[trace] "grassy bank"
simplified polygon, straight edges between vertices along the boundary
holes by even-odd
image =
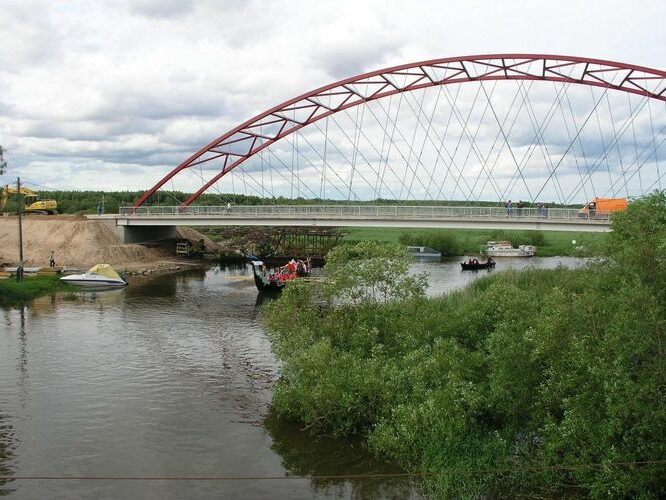
[[[479,254],[480,248],[485,247],[487,241],[496,240],[509,240],[516,246],[522,244],[535,244],[537,248],[537,255],[542,257],[577,255],[585,248],[598,247],[606,238],[606,234],[598,233],[566,232],[546,231],[541,232],[533,231],[472,230],[407,229],[400,228],[343,228],[347,235],[344,241],[360,241],[365,240],[385,242],[401,242],[417,245],[422,245],[434,247],[445,255]],[[571,241],[576,241],[575,246]]]
[[[280,417],[296,421],[311,432],[362,436],[374,453],[424,476],[428,492],[434,497],[590,496],[596,498],[666,498],[666,440],[666,408],[663,403],[663,389],[666,385],[666,245],[666,197],[663,193],[635,203],[616,220],[606,249],[609,259],[586,269],[527,270],[519,273],[503,272],[477,281],[461,292],[427,300],[420,291],[419,278],[405,275],[404,248],[393,244],[393,251],[364,245],[333,249],[326,266],[334,266],[322,283],[291,283],[277,301],[268,305],[266,317],[273,349],[282,362],[282,377],[274,392],[273,407]]]
[[[11,305],[32,300],[39,296],[48,295],[67,288],[66,286],[61,284],[57,275],[45,276],[26,277],[23,281],[18,282],[13,278],[0,280],[0,306]]]

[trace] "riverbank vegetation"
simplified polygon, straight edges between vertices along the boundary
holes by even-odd
[[[327,264],[328,280],[323,283],[293,283],[268,307],[267,322],[274,351],[283,362],[282,377],[274,392],[274,409],[280,417],[296,421],[312,432],[363,436],[372,451],[423,476],[429,493],[436,497],[522,494],[660,498],[666,497],[666,408],[663,403],[666,384],[666,196],[662,192],[635,202],[626,213],[617,216],[607,242],[607,259],[580,270],[557,269],[499,273],[477,281],[463,291],[434,299],[424,299],[422,278],[405,275],[400,245],[388,246],[376,257],[371,243],[333,249]],[[380,265],[381,260],[389,264],[392,272]]]
[[[67,285],[62,285],[59,279],[59,275],[48,275],[29,277],[25,277],[20,283],[14,278],[0,280],[0,306],[5,306],[28,302],[40,296],[52,294],[58,291],[68,289]]]
[[[345,228],[346,236],[344,241],[372,241],[399,242],[404,245],[419,246],[428,246],[441,252],[443,256],[476,255],[486,246],[487,241],[510,241],[514,246],[523,245],[535,245],[537,249],[537,256],[545,257],[556,256],[580,256],[589,255],[602,244],[606,237],[605,233],[594,233],[547,231],[519,231],[460,229],[456,230],[387,228]]]

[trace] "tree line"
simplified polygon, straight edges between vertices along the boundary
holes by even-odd
[[[282,197],[261,197],[252,195],[204,193],[197,199],[196,204],[206,206],[244,205],[330,205],[341,204],[374,205],[433,206],[503,206],[503,202],[455,200],[399,200],[381,199],[357,201],[298,197],[294,198]],[[106,191],[84,190],[43,190],[39,192],[41,199],[53,199],[57,201],[59,213],[70,214],[91,214],[96,213],[98,205],[102,202],[105,213],[117,213],[120,207],[131,206],[143,195],[145,191]],[[174,206],[182,204],[191,194],[183,191],[163,190],[157,192],[148,199],[145,204],[151,206]],[[11,197],[7,210],[16,211],[16,202],[15,197]],[[551,202],[550,207],[579,207],[579,205],[559,205]],[[531,207],[532,203],[524,202],[524,207]]]

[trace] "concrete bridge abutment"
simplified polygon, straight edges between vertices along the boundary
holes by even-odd
[[[103,215],[105,216],[94,216],[89,218],[101,221],[112,231],[120,243],[127,244],[136,243],[138,244],[176,238],[176,225],[135,226],[121,225],[115,216]]]

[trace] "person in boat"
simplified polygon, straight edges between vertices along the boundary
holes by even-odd
[[[493,259],[489,256],[487,258],[486,264],[489,266],[493,264],[494,263]]]
[[[288,262],[286,266],[288,273],[292,274],[296,273],[298,265],[297,264],[296,260],[292,256],[292,259]]]
[[[269,274],[268,270],[264,264],[258,266],[258,271],[260,280],[261,280],[264,285],[268,285],[270,283],[272,276],[273,275]]]

